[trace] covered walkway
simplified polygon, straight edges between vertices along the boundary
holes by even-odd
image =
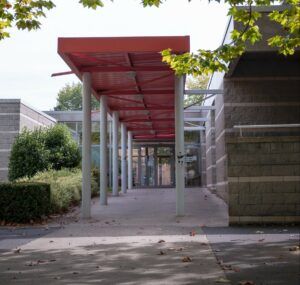
[[[185,169],[184,130],[184,75],[176,76],[174,72],[167,64],[162,62],[161,50],[170,49],[176,54],[182,54],[190,50],[189,36],[179,36],[175,37],[126,37],[104,38],[58,38],[58,52],[72,71],[66,73],[75,73],[83,83],[83,93],[82,106],[83,110],[82,133],[82,170],[83,174],[82,191],[82,216],[88,219],[91,215],[90,205],[91,197],[91,95],[95,96],[100,102],[100,205],[107,205],[108,171],[108,162],[107,117],[109,113],[112,117],[113,123],[112,135],[113,139],[112,146],[112,191],[114,196],[119,196],[119,167],[118,163],[119,149],[119,124],[121,131],[121,192],[124,194],[133,188],[133,140],[154,141],[175,141],[175,169],[176,191],[176,214],[180,216],[184,215],[184,173]]]

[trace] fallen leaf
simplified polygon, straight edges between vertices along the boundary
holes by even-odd
[[[165,255],[166,253],[164,251],[160,251],[157,255]]]
[[[251,281],[245,280],[247,281],[241,281],[237,284],[242,285],[254,285],[256,284],[252,281]]]
[[[224,264],[221,266],[223,270],[225,270],[230,271],[234,269],[231,267],[233,266]]]
[[[166,241],[164,240],[159,240],[158,243],[164,243]]]
[[[299,251],[300,249],[300,247],[298,246],[294,246],[290,248],[289,247],[289,251]]]
[[[227,279],[222,277],[218,279],[214,282],[219,283],[231,283],[230,280]]]
[[[192,259],[188,256],[186,256],[182,258],[182,262],[192,262]]]
[[[14,250],[14,253],[20,253],[21,249],[22,248],[16,248],[18,249]]]

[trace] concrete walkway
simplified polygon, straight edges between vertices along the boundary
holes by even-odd
[[[93,218],[89,221],[77,220],[57,230],[50,228],[51,232],[46,235],[31,240],[28,236],[22,238],[4,239],[0,242],[0,248],[2,252],[0,264],[0,284],[12,284],[16,283],[29,284],[183,284],[214,284],[218,280],[224,279],[225,275],[217,263],[206,238],[202,233],[201,226],[223,226],[227,225],[226,206],[222,201],[202,189],[186,189],[186,216],[182,218],[175,218],[175,189],[140,189],[128,192],[125,196],[109,198],[109,206],[99,206],[98,200],[94,200],[92,211]],[[17,247],[20,251],[14,252]]]
[[[186,189],[186,217],[175,218],[175,189],[142,189],[131,191],[122,197],[109,197],[109,206],[100,206],[98,199],[93,200],[93,218],[89,220],[79,220],[79,212],[71,214],[69,218],[64,217],[62,225],[54,223],[46,227],[19,229],[0,229],[0,284],[128,284],[132,285],[143,284],[248,284],[263,285],[278,284],[297,285],[300,275],[300,250],[291,250],[299,244],[299,228],[295,227],[288,228],[280,226],[264,228],[246,227],[228,227],[227,207],[224,202],[204,189]],[[254,283],[239,283],[248,280]]]

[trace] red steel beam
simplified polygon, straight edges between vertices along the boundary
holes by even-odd
[[[51,77],[61,76],[65,75],[69,75],[75,73],[72,71],[65,71],[67,72],[63,72],[55,73],[51,74]]]
[[[172,139],[170,138],[175,138],[175,134],[162,134],[152,135],[148,134],[150,135],[136,135],[135,134],[134,139],[160,139],[164,138],[168,139],[166,138]]]
[[[119,89],[121,90],[99,90],[97,91],[99,95],[108,95],[106,96],[115,95],[119,95],[117,96],[126,95],[172,95],[174,94],[174,90],[146,90],[139,92],[136,90],[123,90]]]
[[[149,122],[149,119],[145,118],[134,118],[130,119],[130,118],[128,119],[120,119],[121,122],[129,122],[127,123],[136,122]],[[151,121],[154,122],[174,122],[175,119],[173,118],[151,118]]]
[[[175,75],[173,74],[175,73],[171,72],[167,74],[166,75],[153,78],[149,80],[147,80],[140,82],[139,83],[140,86],[144,86],[154,82],[157,82],[170,77]],[[116,89],[111,89],[111,91],[117,91],[129,89],[137,87],[136,86],[136,84],[127,84],[129,85],[125,85],[120,88]],[[100,89],[100,94],[98,95],[104,94],[102,91],[102,94]],[[138,92],[137,89],[136,92]],[[98,90],[97,92],[99,92]],[[139,92],[138,94],[140,94]]]
[[[151,128],[147,127],[149,128],[145,127],[139,127],[141,128],[135,127],[128,127],[128,130],[131,131],[174,131],[174,128],[169,128],[171,127],[165,128],[155,128],[149,127]]]
[[[135,67],[125,66],[106,66],[108,67],[102,66],[87,66],[85,67],[81,67],[80,70],[82,72],[90,72],[103,73],[107,73],[132,72],[143,72],[166,71],[170,71],[170,68],[167,66],[139,66]]]
[[[160,106],[150,107],[150,106],[145,109],[144,107],[125,107],[127,106],[123,107],[111,106],[111,110],[116,111],[143,111],[160,110],[173,110],[174,112],[174,107],[172,106]]]
[[[145,104],[141,101],[136,100],[125,98],[121,98],[123,97],[119,98],[121,97],[110,96],[109,98],[116,99],[114,100],[119,100],[128,102],[140,104]]]

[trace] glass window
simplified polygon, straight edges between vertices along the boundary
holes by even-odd
[[[172,149],[169,147],[158,147],[157,150],[157,155],[172,155]]]

